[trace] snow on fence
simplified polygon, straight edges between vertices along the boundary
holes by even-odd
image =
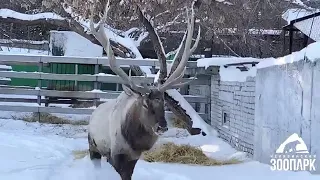
[[[67,99],[56,102],[56,103],[73,102],[69,99],[91,100],[95,106],[107,99],[115,99],[122,92],[116,91],[102,91],[98,89],[100,83],[113,83],[120,84],[124,81],[119,76],[115,75],[99,73],[99,66],[109,66],[109,60],[105,57],[79,57],[57,56],[29,55],[0,55],[0,64],[11,65],[37,65],[39,70],[36,72],[28,72],[4,71],[0,71],[0,77],[7,78],[12,78],[33,79],[38,80],[38,87],[33,89],[27,88],[20,88],[12,86],[0,86],[0,94],[9,95],[23,95],[23,98],[6,98],[6,96],[0,98],[0,101],[11,102],[16,102],[8,105],[0,105],[0,110],[5,111],[36,112],[61,113],[70,114],[91,114],[93,110],[92,108],[80,108],[58,107],[48,107],[41,105],[46,102],[46,97],[55,97]],[[42,70],[45,65],[49,63],[67,63],[72,64],[86,64],[95,66],[95,75],[85,74],[65,74],[43,73]],[[90,91],[69,91],[51,90],[40,88],[44,80],[60,80],[83,81],[87,81],[94,82],[94,90]],[[135,65],[142,66],[150,66],[156,68],[160,67],[157,59],[124,59],[120,58],[116,60],[118,65],[123,66]],[[202,103],[207,105],[211,102],[205,96],[196,96],[184,95],[184,98],[191,104]],[[132,76],[133,81],[137,83],[152,83],[154,78],[152,77],[136,76]],[[191,82],[191,85],[210,85],[210,81],[207,79],[203,79],[199,78]],[[188,62],[186,74],[195,72],[197,67],[195,62]],[[31,102],[39,104],[37,105],[17,105],[17,102]],[[198,113],[203,119],[207,119],[210,117],[203,113]],[[189,81],[189,78],[183,78],[183,82]],[[26,98],[25,96],[32,97],[34,98]]]

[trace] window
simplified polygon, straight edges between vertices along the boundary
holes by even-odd
[[[229,114],[227,112],[223,111],[222,112],[222,126],[229,126],[230,120]]]
[[[223,115],[223,124],[226,124],[227,122],[227,113],[224,112]]]

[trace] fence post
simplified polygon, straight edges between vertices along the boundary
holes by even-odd
[[[41,73],[42,73],[43,69],[43,64],[44,63],[40,62],[38,64],[38,72]],[[37,102],[40,107],[41,105],[41,97],[40,93],[37,97]],[[38,79],[38,85],[39,91],[42,87],[42,79]]]
[[[95,64],[95,69],[94,72],[96,76],[99,72],[99,64]],[[98,85],[97,76],[96,79],[94,83],[94,90],[97,90],[98,89]],[[98,104],[97,100],[97,97],[95,97],[94,101],[94,105],[96,108]]]
[[[78,72],[78,64],[75,64],[75,73],[77,76]],[[75,80],[75,90],[78,91],[78,82],[79,81]]]

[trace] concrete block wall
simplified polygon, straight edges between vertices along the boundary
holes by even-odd
[[[254,123],[255,101],[255,78],[251,77],[248,77],[246,82],[230,82],[220,81],[220,75],[212,75],[211,80],[211,124],[218,132],[220,137],[226,141],[235,148],[241,151],[247,152],[249,156],[253,156],[254,142]]]
[[[277,66],[273,66],[261,69],[258,69],[256,77],[256,101],[255,112],[254,159],[263,163],[270,164],[270,155],[273,155],[279,147],[288,137],[294,133],[298,134],[303,140],[306,145],[308,150],[311,155],[316,155],[316,173],[320,173],[320,163],[319,159],[320,155],[320,92],[320,60],[313,62],[302,60],[295,62]]]

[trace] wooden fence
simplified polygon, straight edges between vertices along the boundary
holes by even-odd
[[[54,103],[61,104],[71,104],[75,101],[89,100],[95,105],[104,102],[104,99],[115,99],[122,91],[102,91],[98,89],[100,83],[115,83],[120,84],[124,81],[119,76],[108,74],[99,74],[99,67],[104,66],[109,66],[109,60],[105,57],[77,57],[55,56],[21,55],[0,55],[0,64],[5,65],[38,65],[38,72],[27,72],[5,71],[0,71],[0,77],[7,78],[12,78],[33,79],[38,80],[38,87],[36,88],[19,87],[15,86],[5,85],[0,86],[0,93],[2,96],[0,102],[13,102],[7,105],[0,104],[0,111],[38,112],[72,114],[91,114],[94,109],[86,108],[56,107],[48,107],[43,105],[48,97],[55,98],[60,98]],[[95,74],[65,74],[43,73],[42,70],[45,65],[51,63],[65,63],[77,65],[81,64],[95,65]],[[94,91],[71,91],[49,90],[42,87],[42,83],[47,80],[60,80],[85,81],[94,82]],[[116,61],[118,65],[123,66],[135,65],[142,66],[149,66],[157,69],[159,67],[159,63],[157,59],[117,59]],[[210,106],[210,100],[206,97],[184,94],[185,99],[191,104],[205,104],[206,106]],[[186,75],[190,74],[201,73],[202,69],[196,67],[196,62],[188,62],[187,67]],[[152,83],[155,77],[133,76],[132,79],[137,83]],[[210,79],[200,78],[191,82],[191,85],[206,85],[210,86]],[[206,119],[210,118],[209,114],[210,111],[199,113],[202,118]],[[6,97],[6,95],[25,95],[19,98]],[[22,105],[18,105],[19,102],[24,103],[36,103],[31,105],[26,104]],[[190,78],[183,78],[183,82],[188,81]]]

